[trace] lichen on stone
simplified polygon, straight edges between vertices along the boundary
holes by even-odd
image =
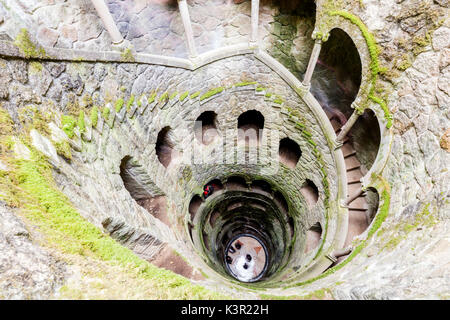
[[[124,99],[122,98],[120,98],[116,101],[115,106],[115,110],[117,113],[121,111],[121,110],[124,105]]]
[[[165,92],[160,96],[159,101],[161,103],[163,103],[167,101],[168,99],[169,101],[169,94],[167,91]]]
[[[131,107],[133,104],[135,100],[135,96],[136,95],[132,94],[126,104],[126,107],[127,111],[130,111]]]
[[[102,111],[102,115],[105,120],[108,120],[109,118],[110,113],[110,109],[108,107],[104,107]]]
[[[190,92],[186,91],[184,93],[180,95],[179,100],[182,102],[183,101],[188,97],[189,93]]]
[[[131,48],[126,48],[121,54],[122,61],[127,62],[134,62],[136,61]]]
[[[199,96],[201,92],[199,91],[198,91],[194,93],[190,96],[190,99],[194,99],[198,97]]]
[[[81,111],[79,114],[78,118],[77,125],[79,129],[80,133],[82,133],[86,132],[85,115],[84,111]]]
[[[74,130],[76,126],[77,122],[73,116],[67,115],[63,115],[61,119],[62,124],[62,128],[63,130],[69,138],[73,138],[74,136]]]
[[[90,120],[93,128],[95,128],[97,126],[98,120],[98,106],[94,106],[91,110],[90,115]]]
[[[20,51],[24,56],[26,58],[46,58],[47,56],[45,50],[41,47],[36,46],[30,39],[29,34],[27,29],[23,28],[22,28],[18,34],[14,42],[14,44],[18,47]]]
[[[370,57],[370,63],[369,68],[371,77],[367,84],[371,87],[368,90],[366,103],[370,100],[380,105],[384,113],[387,129],[391,128],[392,124],[392,116],[386,102],[382,99],[378,97],[374,94],[376,90],[378,74],[381,72],[380,64],[378,56],[379,49],[375,40],[374,36],[370,32],[365,24],[361,20],[360,18],[346,11],[339,10],[337,11],[332,11],[328,13],[331,16],[340,16],[350,21],[358,27],[362,34],[366,42]],[[368,106],[362,104],[360,107],[364,109]]]
[[[55,142],[54,145],[58,154],[59,155],[70,161],[72,158],[72,154],[70,144],[65,140],[61,140],[63,141]]]
[[[205,93],[200,97],[200,101],[202,101],[211,97],[222,92],[224,89],[223,87],[220,87],[212,89]]]

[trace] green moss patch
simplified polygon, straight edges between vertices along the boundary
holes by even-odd
[[[69,143],[67,141],[63,140],[64,141],[55,142],[54,145],[58,155],[59,155],[63,157],[68,160],[71,160],[72,158],[71,148]]]
[[[63,130],[70,139],[72,139],[74,136],[74,130],[76,126],[77,122],[73,116],[65,115],[63,115],[62,118],[62,128]]]
[[[392,125],[392,117],[386,103],[383,99],[376,96],[374,92],[377,92],[377,80],[379,73],[383,71],[383,70],[380,66],[378,54],[379,50],[374,37],[369,31],[365,24],[361,20],[360,18],[348,12],[344,11],[332,11],[328,13],[331,16],[340,16],[348,20],[359,28],[366,42],[368,49],[370,57],[370,79],[369,83],[370,87],[366,101],[366,105],[361,106],[361,108],[365,109],[369,100],[370,100],[380,105],[383,110],[385,117],[386,123],[386,127],[389,129]],[[364,110],[360,110],[361,112]]]
[[[32,61],[29,66],[29,73],[32,75],[40,74],[42,72],[43,66],[41,63],[34,61]]]
[[[135,62],[135,58],[134,56],[131,48],[126,48],[121,54],[122,61],[127,62]]]
[[[80,133],[82,133],[86,132],[85,118],[85,114],[84,111],[81,111],[79,114],[77,123]]]
[[[194,99],[198,97],[199,96],[201,92],[199,91],[198,91],[194,93],[190,96],[190,99]]]
[[[220,93],[225,89],[223,87],[219,87],[210,90],[204,94],[200,97],[200,101],[202,101]]]
[[[137,281],[150,281],[153,289],[149,297],[156,297],[163,296],[174,299],[217,299],[226,297],[208,290],[200,286],[191,284],[189,280],[170,271],[158,268],[135,255],[132,251],[118,243],[82,217],[72,205],[67,197],[58,190],[52,178],[51,167],[44,156],[28,145],[32,153],[32,160],[14,159],[9,159],[9,163],[14,169],[8,173],[9,179],[5,180],[11,192],[12,197],[6,200],[11,204],[20,204],[20,210],[29,223],[33,224],[44,237],[45,245],[52,247],[63,253],[80,257],[86,257],[92,261],[104,261],[110,266],[116,266],[122,268],[120,274],[114,274],[114,278],[119,275],[129,280],[133,277],[137,277]],[[126,270],[130,270],[133,275],[127,275]],[[110,269],[106,268],[97,271],[102,272]],[[69,288],[64,286],[66,294]]]
[[[408,234],[413,231],[421,227],[429,228],[434,226],[437,222],[437,220],[434,216],[429,210],[430,204],[424,206],[421,212],[417,213],[414,217],[414,219],[407,219],[399,223],[393,227],[383,228],[377,232],[377,236],[380,237],[387,231],[390,230],[391,234],[386,242],[382,246],[381,250],[389,250],[393,249],[402,241],[407,238]]]
[[[260,296],[262,299],[271,300],[322,300],[326,298],[328,296],[332,296],[331,291],[331,290],[327,288],[323,288],[314,291],[306,295],[302,296],[298,295],[282,296],[269,295],[265,294],[261,294]]]
[[[90,116],[90,118],[93,129],[94,128],[97,126],[98,120],[98,108],[99,107],[95,106],[91,109]]]
[[[283,102],[283,100],[279,98],[277,98],[273,100],[274,103],[279,104],[281,105]]]
[[[189,94],[188,90],[187,92],[186,90],[184,93],[180,95],[179,99],[181,102],[185,100]]]
[[[108,107],[104,107],[102,111],[102,115],[105,120],[108,120],[109,118],[110,113],[110,109]]]
[[[127,111],[130,111],[131,107],[133,104],[135,100],[135,96],[136,95],[132,94],[126,104]]]
[[[165,92],[160,96],[159,101],[161,103],[163,103],[167,101],[168,99],[169,101],[169,94],[167,91]]]
[[[236,87],[242,87],[251,85],[255,85],[258,83],[254,81],[249,81],[251,82],[241,82],[234,85]]]
[[[115,104],[115,109],[117,113],[121,111],[121,110],[124,105],[124,100],[125,99],[121,98],[117,100]]]
[[[153,92],[149,97],[148,103],[150,104],[154,102],[156,98],[157,94],[156,92]]]
[[[27,29],[23,28],[22,28],[18,34],[14,42],[14,44],[18,47],[20,51],[24,56],[26,58],[46,58],[47,56],[45,50],[41,47],[37,47],[30,39],[29,34]]]

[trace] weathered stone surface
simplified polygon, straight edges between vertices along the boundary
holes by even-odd
[[[446,131],[442,136],[440,140],[440,144],[441,148],[442,148],[448,152],[450,152],[450,128],[446,130]]]
[[[58,32],[52,30],[45,27],[40,27],[37,34],[37,39],[41,45],[46,46],[52,47],[55,46],[59,36]]]
[[[13,79],[18,81],[23,84],[26,84],[28,80],[28,71],[27,62],[19,60],[15,60],[8,64],[9,70],[10,68],[11,74]]]
[[[65,70],[66,66],[64,63],[57,63],[49,62],[51,63],[46,63],[45,65],[47,69],[54,78],[58,78]]]
[[[101,33],[103,29],[102,25],[101,25],[99,20],[96,15],[90,14],[86,14],[81,16],[81,19],[79,23],[78,34],[78,39],[81,41],[85,41],[98,38]]]
[[[403,31],[410,33],[415,33],[425,26],[426,25],[425,16],[422,14],[419,15],[410,17],[404,19],[400,22],[400,26]]]
[[[74,42],[78,40],[78,33],[76,29],[73,25],[63,25],[61,28],[61,33],[62,37],[69,39],[72,42]]]
[[[41,247],[34,243],[31,238],[30,234],[21,220],[8,208],[0,202],[0,295],[2,299],[47,299],[53,296],[62,284],[66,273],[64,264],[53,257]]]
[[[435,31],[432,38],[432,42],[434,50],[438,51],[450,47],[450,28],[443,26]]]

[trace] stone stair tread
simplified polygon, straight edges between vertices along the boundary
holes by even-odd
[[[355,151],[351,144],[352,143],[347,142],[346,143],[345,142],[341,148],[341,149],[343,153],[344,157],[348,156],[354,153],[355,153]]]
[[[361,167],[360,165],[356,165],[354,166],[347,166],[347,170],[346,171],[348,172],[356,170],[361,168]]]
[[[361,190],[362,185],[360,184],[362,183],[354,183],[356,184],[352,184],[348,185],[348,195],[351,196],[353,195],[360,190]]]
[[[367,202],[364,196],[357,198],[349,204],[349,209],[354,209],[358,211],[364,211],[368,209]]]
[[[365,212],[361,211],[349,210],[349,221],[348,232],[344,247],[350,245],[354,237],[355,237],[361,234],[367,229],[368,225],[368,224]]]
[[[346,159],[353,156],[356,156],[356,151],[354,151],[350,153],[345,156],[344,155],[344,159]]]
[[[347,179],[348,183],[356,181],[359,181],[363,175],[361,171],[359,170],[350,170],[352,171],[347,171]]]
[[[364,197],[362,198],[357,198],[350,203],[349,206],[349,210],[361,211],[365,212],[368,208],[367,203],[365,198]]]
[[[354,154],[353,156],[352,156],[345,158],[345,164],[347,168],[347,169],[352,168],[357,166],[361,166],[360,162],[358,160]]]

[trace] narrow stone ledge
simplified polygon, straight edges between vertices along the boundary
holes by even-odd
[[[137,102],[135,101],[131,107],[130,111],[128,112],[128,116],[129,118],[133,118],[138,108]]]
[[[117,114],[118,121],[122,123],[124,121],[127,110],[125,106],[122,107],[122,108]]]
[[[212,100],[221,96],[224,94],[225,90],[219,93],[217,93],[212,96],[208,98],[203,100],[199,100],[199,104],[202,105],[211,101]]]
[[[243,43],[239,44],[226,47],[219,48],[205,53],[196,57],[194,61],[192,71],[207,64],[229,57],[239,55],[254,53],[254,49],[250,48],[249,43]]]
[[[69,61],[80,62],[125,62],[122,56],[121,52],[109,51],[91,51],[68,49],[47,47],[43,47],[46,53],[47,57],[39,57],[36,59],[43,60]],[[195,68],[192,62],[186,59],[171,57],[137,53],[139,54],[135,54],[133,63],[142,64],[162,65],[172,67],[176,67],[191,70]],[[18,47],[11,41],[0,40],[0,56],[15,57],[26,58],[20,51]]]

